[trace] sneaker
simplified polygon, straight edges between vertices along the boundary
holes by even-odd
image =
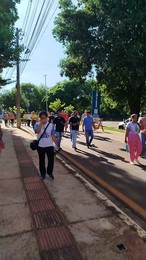
[[[54,179],[54,176],[51,174],[49,174],[48,177],[51,181],[52,180]]]
[[[139,164],[141,164],[139,160],[137,159],[134,160]]]
[[[134,165],[134,161],[130,161],[130,164]]]
[[[44,178],[46,177],[41,175],[40,178],[42,180],[46,179]]]

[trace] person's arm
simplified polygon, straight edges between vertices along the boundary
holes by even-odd
[[[84,127],[85,123],[84,125],[84,120],[83,118],[82,126],[82,130],[84,133]]]
[[[72,119],[70,117],[69,122],[70,126],[72,126]]]
[[[52,137],[52,139],[55,144],[56,146],[57,144],[57,140],[56,135],[53,134]]]
[[[125,133],[125,143],[127,143],[127,138],[130,130],[131,129],[127,127]]]
[[[65,126],[67,123],[67,121],[63,118],[62,122],[61,123]]]
[[[141,130],[145,129],[144,128],[144,126],[142,121],[141,118],[138,122],[140,129]]]
[[[94,121],[92,122],[92,126],[94,129],[95,131],[96,127]]]
[[[51,136],[53,141],[56,146],[57,146],[57,141],[56,134],[54,133],[56,133],[54,129],[54,125],[51,131]]]
[[[34,127],[34,129],[35,133],[39,134],[43,125],[41,121],[39,125],[37,123]]]

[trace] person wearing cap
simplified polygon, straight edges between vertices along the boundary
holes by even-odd
[[[126,127],[125,138],[125,143],[128,144],[130,155],[130,164],[134,164],[135,162],[139,164],[140,164],[138,158],[142,151],[142,146],[139,135],[140,129],[140,127],[137,121],[138,119],[137,115],[136,114],[132,114],[131,117],[131,122],[128,123]]]
[[[94,137],[93,132],[93,127],[95,130],[95,125],[93,119],[90,114],[90,112],[88,109],[86,112],[86,117],[84,117],[82,126],[83,132],[85,129],[86,143],[86,144],[88,148],[91,147],[91,143]]]

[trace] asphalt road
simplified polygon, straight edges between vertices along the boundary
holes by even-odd
[[[118,126],[119,122],[122,122],[122,119],[121,121],[105,121],[103,120],[102,122],[103,126],[106,126],[118,128]]]
[[[104,187],[118,198],[125,203],[141,216],[146,219],[146,160],[140,158],[141,165],[136,164],[132,166],[129,162],[129,154],[125,150],[124,133],[117,133],[108,131],[104,132],[98,129],[98,132],[95,132],[95,137],[93,142],[94,146],[90,149],[87,148],[85,144],[85,138],[84,133],[80,132],[78,139],[77,146],[78,149],[76,153],[72,148],[69,133],[65,134],[62,141],[62,149],[61,154],[69,160],[90,177],[95,180],[103,187]]]

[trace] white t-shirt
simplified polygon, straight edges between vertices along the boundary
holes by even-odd
[[[50,123],[46,130],[44,134],[41,138],[39,142],[39,145],[37,146],[42,147],[48,147],[53,146],[52,134],[53,135],[55,134],[54,125],[51,123]],[[47,121],[47,123],[43,125],[40,132],[37,136],[37,139],[39,139],[39,138],[43,132],[46,127],[48,123]],[[34,127],[34,130],[35,132],[38,127],[40,123],[41,122],[37,122]]]
[[[130,129],[128,134],[139,134],[140,127],[139,126],[137,123],[130,122],[128,123],[126,128],[129,128]]]

